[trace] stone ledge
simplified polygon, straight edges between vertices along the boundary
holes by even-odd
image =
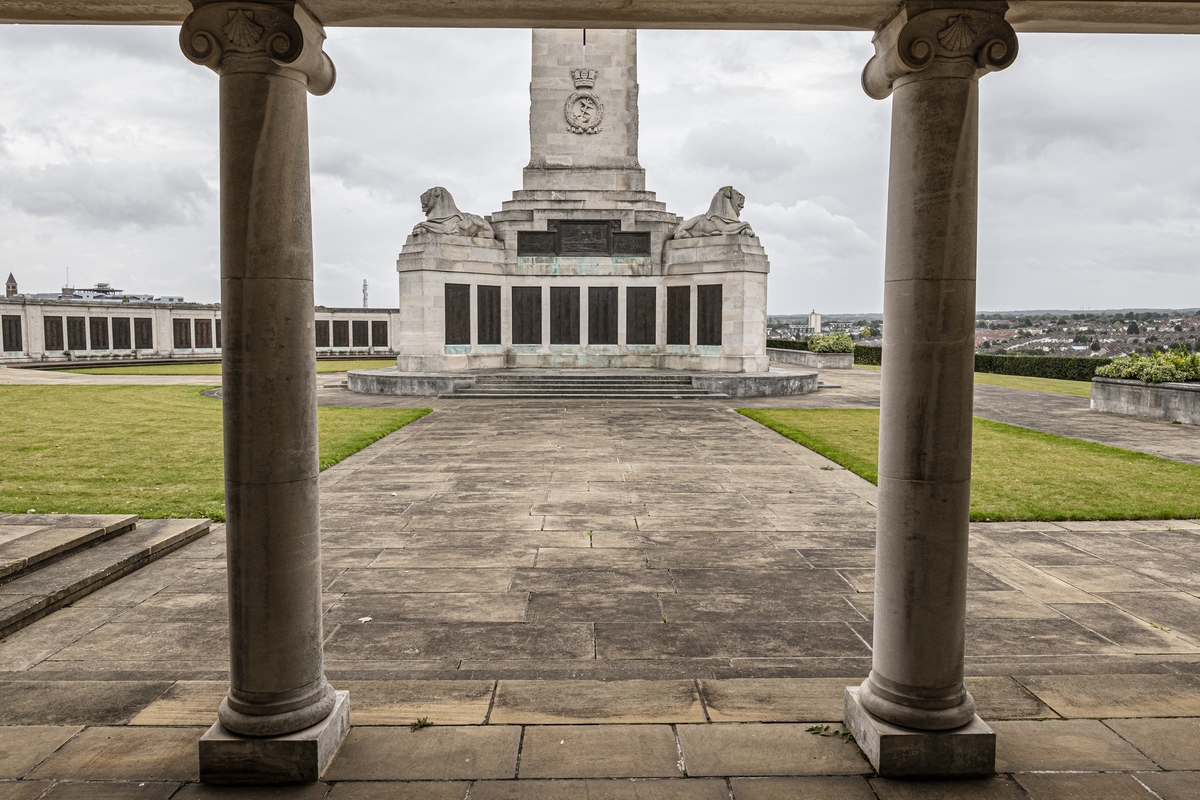
[[[1092,379],[1090,407],[1095,411],[1190,424],[1200,424],[1200,383],[1169,382],[1165,383],[1148,383],[1138,380],[1118,379],[1097,377]]]

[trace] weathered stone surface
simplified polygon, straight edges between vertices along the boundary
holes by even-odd
[[[436,782],[432,781],[410,782],[364,782],[355,781],[336,784],[327,796],[327,800],[465,800],[470,782]]]
[[[1180,772],[1160,772],[1138,773],[1137,778],[1167,800],[1200,800],[1200,772]]]
[[[991,724],[996,733],[996,772],[1129,770],[1152,769],[1153,763],[1097,720],[1049,720],[1045,721],[998,721]]]
[[[531,726],[526,728],[522,746],[520,772],[522,778],[682,777],[684,773],[671,727],[664,725],[614,725],[597,726],[587,725],[565,725]]]
[[[698,723],[706,721],[695,681],[520,681],[504,680],[499,682],[489,721],[493,724],[514,724],[541,725],[545,724]]]
[[[203,731],[198,728],[166,728],[92,727],[84,730],[42,762],[28,777],[36,779],[49,778],[63,780],[172,781],[194,781],[198,779],[197,743]]]
[[[876,800],[866,781],[860,777],[767,777],[763,778],[733,778],[730,782],[737,800],[793,800],[800,797],[809,800]]]
[[[1106,720],[1107,725],[1165,770],[1200,770],[1200,718],[1182,719],[1120,719]]]
[[[709,718],[714,722],[817,722],[838,718],[842,712],[843,692],[849,680],[840,678],[776,679],[756,679],[704,680],[698,682]]]
[[[113,725],[126,723],[172,686],[167,681],[46,681],[12,680],[0,684],[4,699],[3,724],[8,725]]]
[[[1027,800],[1019,787],[1011,778],[994,777],[963,780],[928,781],[905,779],[871,778],[870,785],[879,800]]]
[[[1153,800],[1154,796],[1132,776],[1127,774],[1018,774],[1016,778],[1031,800],[1073,800],[1085,797],[1097,800]]]
[[[450,780],[501,779],[515,777],[521,728],[517,726],[461,727],[435,727],[421,729],[372,727],[352,729],[336,760],[326,774],[326,780]]]
[[[751,723],[742,725],[682,725],[677,728],[688,775],[697,776],[732,775],[842,775],[869,774],[872,768],[863,758],[858,748],[838,737],[822,737],[807,733],[805,724],[788,724],[768,725]]]
[[[67,726],[28,725],[0,727],[0,778],[14,779],[22,777],[80,732],[81,728],[77,726]]]
[[[590,780],[547,780],[481,781],[471,785],[472,800],[575,800],[579,798],[603,798],[607,800],[727,800],[728,792],[724,781],[716,779],[643,779],[630,780],[612,779],[594,779]]]
[[[1150,675],[1031,676],[1017,678],[1023,685],[1062,716],[1071,718],[1148,717],[1177,717],[1200,716],[1200,676],[1192,675]]]

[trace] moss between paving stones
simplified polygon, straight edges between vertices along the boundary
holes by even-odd
[[[974,422],[971,519],[975,521],[1018,520],[1077,520],[1194,518],[1200,515],[1200,498],[1194,490],[1200,483],[1200,466],[977,418]],[[876,484],[879,412],[871,409],[739,409],[741,413],[824,456]]]
[[[153,386],[0,386],[0,464],[0,512],[22,513],[34,508],[40,513],[135,513],[147,517],[205,517],[224,520],[220,402],[200,395],[201,387]],[[325,469],[401,427],[429,413],[430,409],[376,409],[323,407],[318,410],[321,469]]]
[[[221,365],[218,361],[208,363],[173,363],[152,365],[140,364],[113,366],[81,367],[62,371],[82,374],[103,375],[208,375],[217,376],[221,375]],[[317,360],[317,373],[339,373],[354,369],[379,369],[394,365],[394,359],[352,359],[348,360]]]

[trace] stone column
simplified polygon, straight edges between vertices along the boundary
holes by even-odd
[[[321,51],[325,31],[299,2],[193,2],[194,11],[183,23],[179,41],[186,57],[220,74],[221,269],[223,333],[223,399],[231,674],[230,691],[219,707],[219,721],[201,741],[201,779],[212,782],[265,782],[316,779],[348,728],[348,701],[328,684],[323,669],[313,275],[306,93],[325,94],[336,78],[331,60]],[[273,751],[270,738],[297,733],[311,741],[310,749],[283,742]]]
[[[875,37],[876,54],[863,72],[863,87],[876,100],[893,95],[886,251],[873,661],[869,679],[846,693],[846,721],[877,770],[884,775],[974,775],[994,773],[994,734],[975,714],[974,701],[963,685],[964,635],[970,490],[977,220],[978,79],[988,72],[1005,68],[1016,58],[1017,39],[1004,17],[1006,2],[908,3]]]

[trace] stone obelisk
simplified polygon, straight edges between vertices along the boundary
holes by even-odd
[[[638,161],[637,30],[534,29],[530,124],[531,159],[524,173],[524,190],[596,190],[645,191],[644,171]]]

